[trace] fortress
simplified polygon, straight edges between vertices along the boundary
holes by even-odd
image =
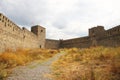
[[[29,31],[25,28],[23,27],[22,29],[13,22],[7,18],[7,17],[0,13],[0,51],[3,51],[7,49],[12,49],[27,48],[44,48],[45,46],[44,47],[45,43],[45,32],[46,34],[45,29],[45,28],[42,27],[38,25],[31,27],[31,31]]]
[[[89,35],[85,37],[76,38],[67,40],[56,40],[46,39],[46,29],[43,27],[38,25],[34,26],[31,27],[31,31],[30,31],[23,27],[22,29],[13,22],[7,18],[7,17],[0,13],[0,52],[3,51],[7,49],[11,49],[15,50],[21,48],[46,48],[51,49],[68,48],[74,47],[81,48],[87,48],[93,46],[98,46],[115,47],[120,46],[120,26],[117,26],[112,28],[108,30],[105,30],[103,26],[99,26],[89,29]]]

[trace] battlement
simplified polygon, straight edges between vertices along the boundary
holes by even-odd
[[[12,21],[2,14],[0,12],[0,21],[4,26],[5,27],[14,29],[13,30],[13,31],[16,30],[20,30],[22,29],[18,26]]]
[[[89,29],[89,33],[88,36],[76,38],[65,40],[59,40],[45,39],[46,37],[46,29],[43,27],[39,25],[36,25],[31,27],[31,31],[27,30],[24,26],[22,29],[17,25],[1,13],[0,14],[0,46],[0,51],[4,51],[6,49],[10,48],[14,49],[23,48],[50,48],[54,49],[65,48],[70,48],[74,47],[81,48],[87,48],[93,46],[104,46],[113,47],[120,46],[120,25],[117,26],[107,30],[104,29],[104,26],[100,26],[94,27]]]
[[[117,26],[110,29],[106,30],[106,34],[105,32],[106,36],[108,36],[119,35],[120,33],[120,25]]]
[[[96,26],[98,27],[94,27],[90,29],[89,30],[89,36],[92,37],[100,37],[104,36],[105,32],[105,30],[103,26]]]
[[[0,42],[1,48],[0,46],[0,51],[4,51],[5,49],[12,48],[16,49],[19,48],[44,48],[45,44],[42,43],[43,42],[45,43],[45,28],[42,27],[38,25],[36,26],[34,26],[35,32],[33,29],[32,31],[33,27],[31,29],[31,31],[27,30],[24,26],[22,29],[17,25],[5,16],[4,15],[0,13]]]
[[[60,46],[63,48],[71,48],[71,47],[86,48],[92,46],[110,46],[108,47],[120,46],[120,25],[117,26],[107,30],[105,30],[103,26],[99,26],[95,27],[89,29],[89,35],[85,37],[75,38],[66,40],[62,40]]]
[[[45,32],[45,28],[39,25],[36,25],[31,27],[31,32],[32,32],[37,35],[41,35],[39,34]]]

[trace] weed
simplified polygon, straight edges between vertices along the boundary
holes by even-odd
[[[52,66],[53,66],[53,75],[56,80],[120,80],[120,51],[120,47],[116,48],[112,48],[98,47],[93,48],[95,47],[91,48],[81,49],[74,48],[61,50],[64,51],[66,53],[65,55],[61,57],[58,61],[54,62]]]
[[[10,50],[12,49],[7,49],[6,51],[0,54],[0,80],[7,76],[8,72],[11,68],[13,68],[17,66],[24,65],[29,62],[31,62],[37,60],[41,60],[42,61],[47,59],[51,57],[57,53],[57,51],[55,50],[39,49],[31,49],[33,50],[26,49],[22,50],[24,49],[19,49],[15,51]]]

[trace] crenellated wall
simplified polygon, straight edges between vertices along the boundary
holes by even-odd
[[[100,45],[110,47],[115,47],[120,46],[120,25],[115,27],[114,27],[105,31],[105,36],[101,37],[100,36],[97,40],[98,45]]]
[[[100,26],[94,27],[90,29],[89,30],[89,36],[78,38],[71,39],[67,40],[62,40],[60,45],[62,49],[63,48],[69,48],[73,47],[82,48],[87,48],[93,46],[100,46],[111,47],[115,47],[120,46],[120,25],[118,26],[117,26],[107,30],[105,30],[103,26]]]
[[[15,50],[19,48],[44,48],[45,45],[43,44],[39,44],[43,41],[45,42],[45,28],[42,27],[38,25],[34,26],[33,27],[39,31],[40,30],[44,30],[44,32],[38,33],[38,35],[37,35],[33,32],[35,31],[31,32],[32,30],[31,28],[31,31],[27,30],[26,28],[22,28],[22,29],[13,22],[7,18],[7,17],[0,13],[0,51],[3,51],[7,49],[13,49]],[[42,36],[40,39],[39,36]],[[40,47],[41,46],[43,47]]]
[[[89,29],[89,35],[84,37],[76,38],[65,40],[59,40],[45,39],[46,35],[46,31],[44,27],[38,25],[34,26],[31,27],[31,31],[30,31],[23,27],[22,29],[13,22],[7,18],[7,17],[0,13],[0,52],[5,50],[8,49],[13,49],[15,50],[21,48],[46,48],[51,49],[68,48],[76,47],[79,48],[87,48],[93,46],[98,46],[115,47],[120,46],[120,25],[107,30],[105,30],[103,26],[99,26]]]
[[[100,46],[111,47],[115,47],[120,46],[120,26],[117,26],[107,30],[105,30],[103,26],[96,26],[98,27],[94,27],[90,29],[89,30],[89,36],[84,37],[76,38],[65,40],[59,40],[59,48],[70,48],[74,47],[81,48],[87,48],[93,46]],[[53,40],[49,41],[46,41],[49,42],[50,45],[47,47],[52,48],[53,48],[52,46],[54,46],[55,49],[56,45],[55,47],[53,42],[55,41]],[[45,43],[47,44],[49,43]]]

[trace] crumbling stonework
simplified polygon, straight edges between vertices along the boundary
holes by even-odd
[[[51,49],[68,48],[76,47],[79,48],[87,48],[93,46],[98,46],[115,47],[120,46],[120,26],[117,26],[107,30],[105,30],[103,26],[99,26],[89,29],[89,35],[85,37],[76,38],[72,39],[64,40],[57,40],[45,39],[46,33],[46,31],[44,27],[38,25],[34,26],[31,27],[31,31],[30,31],[23,27],[22,29],[13,22],[6,17],[2,14],[0,12],[0,52],[5,50],[8,49],[13,49],[15,50],[21,48],[46,48]]]

